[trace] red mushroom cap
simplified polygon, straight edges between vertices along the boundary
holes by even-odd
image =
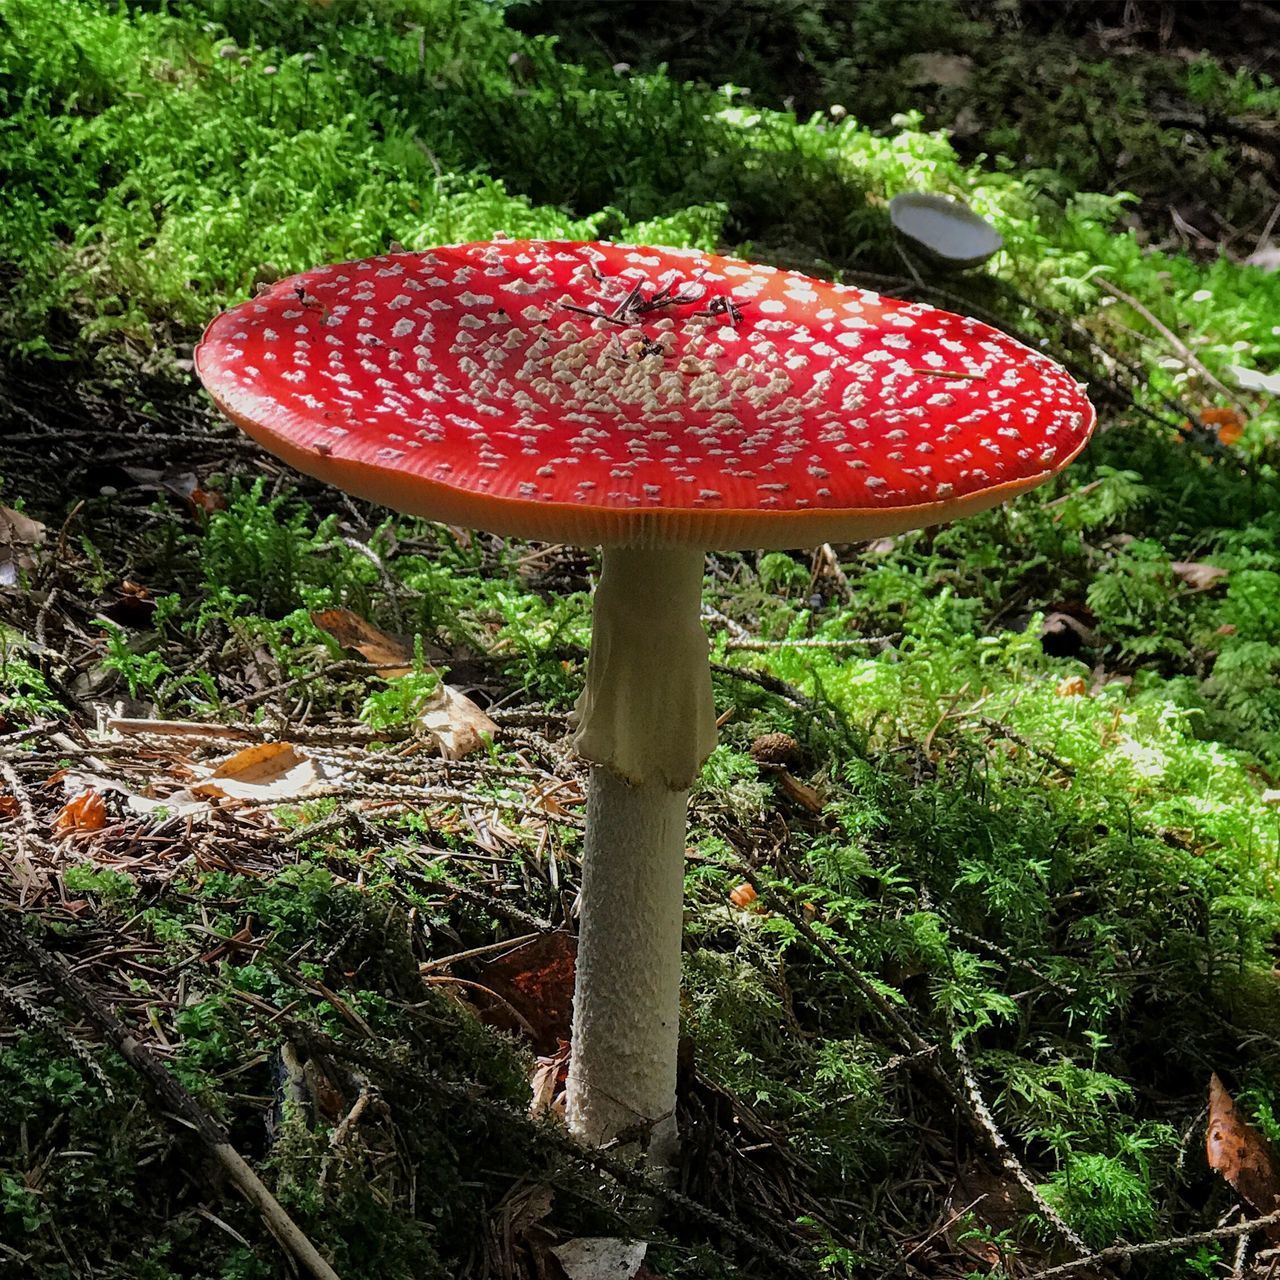
[[[1071,460],[1088,439],[1096,416],[1081,387],[1057,364],[982,323],[928,307],[698,251],[577,242],[494,241],[324,266],[283,281],[213,320],[196,352],[197,370],[221,410],[272,451],[306,473],[406,512],[510,535],[592,544],[780,547],[863,538],[922,526],[983,509],[1037,484]]]

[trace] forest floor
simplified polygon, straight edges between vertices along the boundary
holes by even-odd
[[[264,1280],[296,1274],[300,1248],[243,1200],[214,1148],[228,1142],[343,1279],[495,1276],[1264,1277],[1276,1262],[1271,1141],[1280,1141],[1280,418],[1280,95],[1262,33],[1280,26],[1269,4],[700,3],[500,6],[472,0],[354,0],[348,6],[0,1],[0,1017],[0,1273],[39,1280]],[[555,1110],[563,1077],[585,768],[567,748],[568,714],[582,679],[596,556],[398,518],[290,472],[219,418],[195,386],[190,353],[204,321],[260,284],[322,261],[498,233],[702,245],[978,315],[1051,354],[1088,383],[1101,426],[1081,460],[1043,489],[960,524],[849,547],[709,557],[704,597],[722,739],[692,797],[678,1109],[684,1154],[674,1186],[569,1141]],[[940,277],[892,237],[885,205],[906,188],[958,195],[997,225],[1007,246],[983,271]],[[564,1246],[587,1237],[647,1242],[644,1270],[586,1270]],[[1255,1173],[1206,1161],[1206,1118],[1244,1149]]]

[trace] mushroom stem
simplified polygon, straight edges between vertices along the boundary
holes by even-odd
[[[676,1150],[675,1101],[687,791],[674,791],[661,783],[632,786],[603,765],[593,768],[588,804],[566,1116],[570,1130],[585,1143],[599,1146],[623,1135],[647,1151],[650,1161],[659,1166],[672,1165]]]
[[[688,792],[716,738],[707,641],[700,619],[703,554],[694,550],[607,549],[595,600],[587,687],[578,703],[579,729],[574,745],[594,765],[588,802],[567,1110],[568,1127],[585,1142],[598,1145],[632,1133],[655,1165],[671,1165],[676,1151],[675,1094],[679,1007],[683,873]]]

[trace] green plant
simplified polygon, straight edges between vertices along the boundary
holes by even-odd
[[[1116,1158],[1095,1154],[1072,1154],[1042,1189],[1043,1193],[1092,1246],[1101,1248],[1119,1238],[1141,1237],[1150,1232],[1156,1220],[1156,1208],[1147,1185],[1138,1173]]]
[[[131,698],[137,698],[140,694],[151,693],[162,679],[172,674],[162,655],[156,652],[137,648],[138,641],[131,639],[123,629],[112,623],[104,621],[99,623],[105,634],[107,651],[103,659],[103,666],[123,677]]]
[[[63,873],[63,883],[68,890],[74,893],[89,893],[98,897],[106,904],[120,909],[136,897],[138,890],[137,882],[127,873],[107,868],[99,868],[88,862],[69,865]]]

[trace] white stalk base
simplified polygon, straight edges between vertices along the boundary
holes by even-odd
[[[588,802],[574,1004],[572,1053],[568,1078],[566,1117],[571,1133],[596,1147],[621,1136],[659,1167],[673,1165],[676,1151],[675,1101],[687,791],[674,791],[661,783],[633,787],[604,766],[593,769]]]

